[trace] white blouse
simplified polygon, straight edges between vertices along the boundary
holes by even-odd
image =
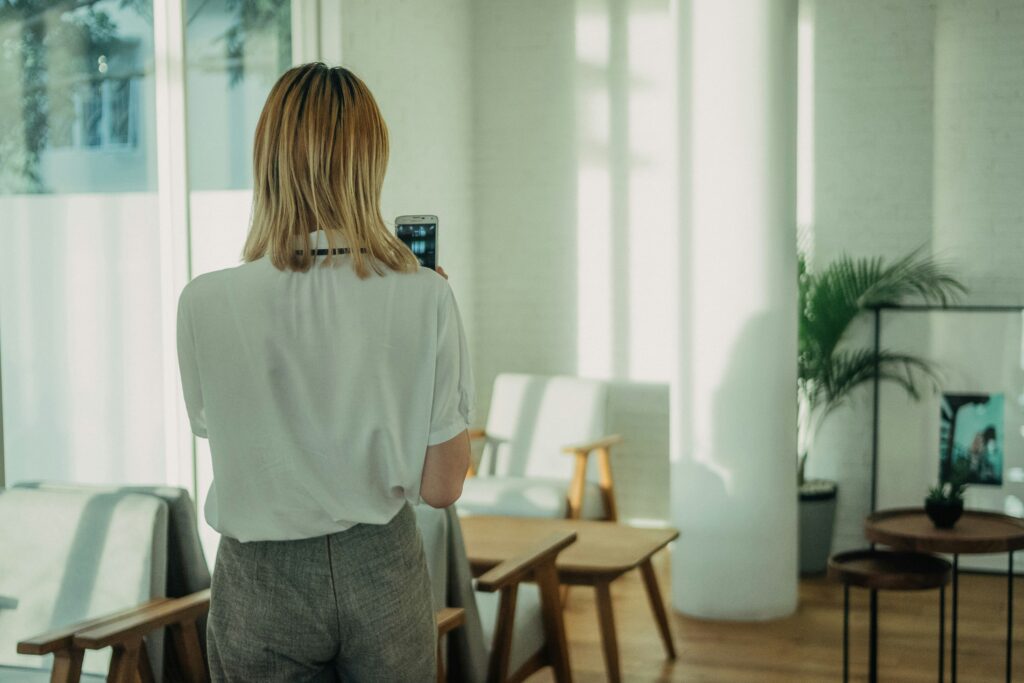
[[[185,401],[193,432],[210,440],[214,477],[205,507],[206,520],[221,533],[241,541],[302,539],[341,531],[359,523],[386,524],[407,501],[417,504],[426,446],[445,442],[467,429],[471,419],[473,385],[464,330],[449,283],[430,269],[358,279],[344,255],[333,266],[321,267],[322,256],[309,272],[278,271],[266,258],[197,277],[184,288],[179,300],[177,330],[178,355]]]

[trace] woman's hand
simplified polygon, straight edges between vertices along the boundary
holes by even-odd
[[[449,278],[447,274],[442,267],[438,266],[436,268],[436,272],[440,275],[445,279],[448,280]]]

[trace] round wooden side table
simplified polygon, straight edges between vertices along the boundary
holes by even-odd
[[[1006,682],[1012,681],[1014,552],[1024,548],[1024,520],[999,513],[967,509],[952,529],[937,529],[922,508],[899,508],[875,512],[865,519],[865,535],[870,542],[884,545],[900,550],[949,554],[953,556],[951,651],[951,680],[955,683],[957,679],[958,589],[958,562],[960,554],[981,554],[1008,553],[1007,597]]]
[[[939,642],[939,668],[938,679],[941,683],[944,678],[944,628],[945,588],[951,580],[952,569],[950,563],[939,557],[927,553],[890,551],[870,549],[839,553],[830,558],[828,565],[828,577],[843,584],[844,591],[843,646],[843,682],[849,681],[849,590],[852,585],[870,590],[869,682],[877,683],[878,593],[882,590],[908,591],[940,589]]]

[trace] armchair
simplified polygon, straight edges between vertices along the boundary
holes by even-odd
[[[622,442],[622,436],[605,434],[607,387],[603,382],[573,377],[550,377],[530,375],[503,374],[496,377],[486,429],[471,429],[469,438],[485,442],[479,466],[471,468],[462,496],[456,506],[459,514],[486,514],[618,520],[611,463],[611,449]]]
[[[463,609],[463,627],[450,635],[445,653],[454,680],[495,683],[522,681],[538,670],[550,666],[558,683],[570,683],[571,677],[555,561],[560,551],[575,541],[575,533],[566,531],[541,540],[528,552],[492,568],[474,580],[465,552],[458,518],[453,509],[438,510],[422,505],[416,508],[417,522],[423,535],[435,602]]]
[[[209,605],[209,588],[183,598],[154,600],[108,616],[82,622],[18,642],[17,653],[28,655],[54,654],[54,664],[49,679],[52,683],[73,683],[83,678],[92,679],[92,675],[82,676],[82,666],[86,651],[112,650],[106,680],[111,683],[135,683],[137,677],[144,683],[158,680],[143,639],[164,627],[169,627],[180,659],[180,674],[175,680],[199,683],[209,680],[196,626],[196,621],[207,613]]]
[[[80,627],[107,624],[165,604],[168,509],[165,501],[149,495],[75,490],[9,489],[0,492],[0,621],[0,680],[29,681],[33,680],[76,681],[81,676],[106,675],[117,660],[109,651],[85,651],[73,641]],[[161,677],[164,652],[163,631],[158,629],[147,637],[144,648],[138,646],[158,681]]]
[[[210,574],[199,543],[194,506],[186,490],[169,487],[118,487],[45,483],[28,483],[0,492],[0,598],[0,683],[42,681],[73,683],[81,680],[201,682],[209,679],[205,654],[205,621],[210,599]],[[462,609],[441,609],[436,615],[439,636],[461,626],[464,616]],[[164,648],[164,630],[171,635],[168,651]]]

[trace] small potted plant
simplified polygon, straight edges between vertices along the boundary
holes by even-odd
[[[963,513],[964,505],[963,495],[967,485],[969,474],[969,466],[966,460],[958,460],[953,464],[948,479],[931,488],[925,500],[925,509],[928,516],[937,528],[948,529],[952,528]]]

